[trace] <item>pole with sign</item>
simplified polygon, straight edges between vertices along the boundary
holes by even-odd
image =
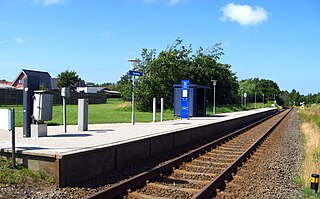
[[[181,83],[181,106],[180,115],[181,119],[189,119],[189,87],[190,83],[189,80],[182,80]]]
[[[12,131],[12,168],[14,169],[16,164],[15,161],[15,109],[0,109],[0,129],[5,130]]]
[[[141,76],[144,74],[141,72],[135,71],[136,68],[139,61],[138,59],[128,59],[129,63],[130,61],[132,65],[132,70],[129,70],[128,75],[132,76],[132,111],[131,122],[133,126],[135,123],[134,104],[134,91],[135,87],[134,86],[135,80],[135,76]]]

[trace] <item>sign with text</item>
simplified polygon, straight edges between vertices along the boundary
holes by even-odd
[[[189,80],[182,80],[181,83],[181,106],[180,115],[181,119],[189,119],[189,87],[190,83]]]
[[[10,131],[12,130],[11,119],[11,110],[7,109],[0,109],[0,129],[5,130],[10,130]]]
[[[128,75],[137,76],[141,76],[144,74],[142,72],[131,70],[129,70]]]

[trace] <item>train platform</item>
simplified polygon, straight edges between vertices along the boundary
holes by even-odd
[[[88,131],[78,131],[78,125],[68,125],[66,134],[63,126],[48,126],[48,133],[46,137],[32,138],[23,138],[22,127],[16,127],[16,154],[18,162],[23,164],[32,170],[39,170],[54,176],[59,187],[68,186],[99,175],[107,171],[111,171],[116,168],[124,167],[133,163],[177,148],[222,132],[226,132],[245,125],[271,114],[278,110],[271,107],[247,111],[219,114],[210,117],[194,117],[187,120],[173,120],[161,122],[149,123],[137,123],[133,125],[129,123],[107,124],[89,124]],[[11,152],[11,134],[7,131],[0,130],[0,155],[10,156]]]

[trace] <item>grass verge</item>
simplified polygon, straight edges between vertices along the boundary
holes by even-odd
[[[301,120],[300,129],[303,134],[304,154],[304,158],[303,167],[301,171],[300,176],[296,178],[298,183],[303,187],[303,193],[304,197],[311,198],[316,198],[314,195],[314,191],[310,190],[310,184],[311,174],[315,173],[320,174],[320,105],[314,105],[299,111],[300,118]]]
[[[40,172],[33,172],[21,165],[16,165],[18,166],[14,169],[11,168],[11,162],[7,159],[4,158],[0,156],[0,187],[5,187],[9,185],[15,184],[19,184],[27,182],[31,178],[35,179],[39,179],[46,182],[50,184],[54,184],[54,179]]]

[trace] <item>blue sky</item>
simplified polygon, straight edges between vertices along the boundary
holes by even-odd
[[[76,71],[79,76],[87,82],[103,83],[108,82],[115,82],[130,69],[129,58],[140,58],[142,48],[155,49],[159,52],[171,44],[179,37],[183,39],[185,46],[191,44],[195,50],[201,46],[205,48],[221,42],[225,52],[220,61],[232,65],[232,71],[236,73],[239,80],[254,77],[270,79],[278,83],[281,90],[298,90],[301,94],[316,93],[320,92],[320,0],[283,0],[279,1],[261,0],[233,1],[217,0],[0,0],[0,79],[14,80],[22,68],[47,71],[54,77],[66,69]]]

